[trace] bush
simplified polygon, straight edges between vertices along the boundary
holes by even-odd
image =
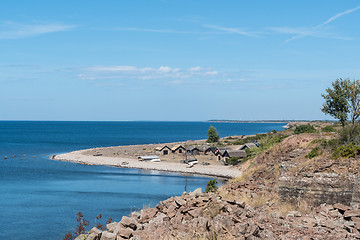
[[[311,159],[320,155],[321,154],[320,149],[319,147],[316,147],[312,149],[305,157]]]
[[[233,166],[238,164],[239,163],[239,159],[241,158],[235,157],[230,157],[232,158],[228,158],[226,161],[228,164],[233,165]]]
[[[356,125],[349,125],[343,128],[340,132],[340,138],[339,138],[342,143],[347,144],[353,143],[357,145],[358,144],[360,144],[360,127],[357,123]]]
[[[211,179],[207,184],[207,186],[205,192],[207,193],[212,192],[216,192],[218,188],[216,185],[218,183],[216,179]]]
[[[254,136],[250,136],[243,139],[239,139],[233,142],[232,144],[235,145],[242,145],[246,143],[253,142],[256,140],[257,141],[258,141],[266,137],[268,135],[266,134],[257,134]]]
[[[341,141],[338,139],[332,139],[328,141],[323,141],[321,144],[322,147],[324,148],[328,147],[334,150],[335,149],[339,147],[341,145],[342,145]]]
[[[308,133],[315,133],[316,131],[316,129],[312,126],[309,124],[305,124],[307,125],[301,125],[296,127],[294,131],[295,134]]]
[[[332,126],[326,126],[320,130],[323,132],[336,132],[336,129]]]
[[[352,143],[349,144],[340,146],[341,147],[336,148],[334,152],[333,153],[333,159],[336,159],[340,157],[347,158],[355,157],[355,156],[359,154],[360,150],[360,146],[356,145],[355,145]]]

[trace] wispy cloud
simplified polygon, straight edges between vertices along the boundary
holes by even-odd
[[[333,21],[343,16],[351,13],[356,11],[360,9],[360,5],[354,8],[350,9],[349,9],[345,11],[339,13],[328,19],[328,20],[317,26],[314,28],[318,28],[328,24]]]
[[[78,77],[82,79],[93,80],[116,79],[138,79],[142,80],[161,79],[186,79],[198,77],[206,77],[219,75],[218,71],[209,68],[193,67],[186,69],[174,68],[167,66],[162,66],[158,68],[141,68],[134,66],[94,66],[82,69],[82,73]]]
[[[77,26],[71,25],[67,25],[59,23],[48,23],[28,24],[24,24],[12,22],[5,22],[1,24],[0,25],[0,39],[18,39],[35,36],[49,33],[67,31],[72,29],[76,27]]]
[[[160,33],[177,34],[209,34],[206,32],[188,31],[175,30],[171,29],[162,29],[144,28],[136,28],[132,27],[130,28],[117,28],[114,30],[120,31],[137,32],[143,32],[156,33]]]
[[[178,30],[170,29],[163,29],[147,28],[125,27],[114,28],[118,31],[137,32],[153,33],[172,34],[187,34],[192,35],[190,34],[197,35],[214,35],[219,34],[217,35],[226,34],[236,34],[245,36],[250,37],[259,37],[258,34],[252,33],[239,28],[231,28],[214,25],[210,25],[206,24],[202,26],[203,28],[197,31]],[[204,31],[203,27],[204,28],[206,29],[210,29],[213,31]]]
[[[353,38],[352,37],[348,37],[340,36],[330,33],[325,32],[310,28],[299,28],[281,27],[270,27],[269,29],[274,32],[284,34],[294,34],[296,36],[300,36],[297,39],[304,37],[309,36],[320,38],[327,38],[345,40],[353,40]],[[284,43],[288,43],[290,39],[286,40],[288,41],[282,42]],[[290,41],[295,40],[294,38]]]
[[[206,28],[213,29],[221,31],[227,33],[237,34],[249,37],[259,37],[258,34],[252,33],[254,32],[249,32],[239,28],[224,27],[215,25],[209,25],[207,24],[203,26]]]
[[[308,36],[321,37],[325,37],[341,39],[347,40],[352,38],[348,38],[333,36],[334,35],[325,34],[318,30],[320,30],[321,29],[332,22],[341,17],[347,15],[356,11],[360,9],[360,5],[354,8],[350,9],[349,9],[334,15],[327,20],[322,23],[311,28],[294,29],[288,28],[270,28],[273,30],[279,32],[285,33],[296,34],[296,35],[284,41],[283,43],[288,43],[294,40],[300,39]]]

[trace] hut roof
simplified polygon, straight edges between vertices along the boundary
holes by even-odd
[[[219,150],[218,153],[219,154],[222,156],[224,156],[224,154],[228,151],[226,150]]]
[[[247,148],[251,149],[252,148],[256,147],[258,146],[254,143],[246,143],[240,147],[239,150],[243,150]]]
[[[242,150],[230,150],[226,151],[229,157],[234,157],[243,158],[247,156],[246,151]]]
[[[195,145],[191,145],[193,146],[189,146],[186,150],[192,151],[196,149],[200,151],[199,147]]]
[[[156,151],[161,151],[165,148],[168,148],[170,150],[172,149],[166,145],[163,146],[160,146],[155,148]]]
[[[181,148],[185,150],[185,146],[184,148],[181,144],[177,145],[176,145],[171,148],[172,151],[176,151],[177,149]]]
[[[206,145],[202,145],[198,146],[198,149],[203,152],[204,152],[210,148],[210,146]]]

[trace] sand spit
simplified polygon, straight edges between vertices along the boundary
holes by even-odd
[[[133,168],[149,170],[154,170],[172,172],[203,175],[221,177],[228,178],[232,178],[237,177],[241,175],[241,171],[234,167],[228,166],[210,165],[206,166],[198,164],[191,168],[188,168],[186,164],[162,161],[160,162],[147,162],[139,161],[136,159],[123,157],[93,156],[88,155],[84,154],[89,150],[80,150],[78,151],[56,155],[52,159],[56,160],[73,162],[76,163],[90,165],[101,165],[117,167],[126,168]]]

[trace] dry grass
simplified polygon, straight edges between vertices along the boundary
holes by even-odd
[[[276,192],[268,192],[267,194],[255,195],[248,194],[244,193],[239,196],[239,199],[245,202],[254,208],[262,207],[266,205],[268,206],[272,205],[277,202],[278,197]]]
[[[232,182],[243,182],[249,180],[252,175],[257,172],[262,170],[266,170],[266,166],[265,164],[261,164],[256,166],[250,167],[239,177],[235,177],[237,178],[232,179]]]
[[[279,201],[277,205],[277,212],[281,214],[282,216],[286,216],[289,212],[294,211],[298,211],[303,214],[309,214],[307,213],[311,212],[312,208],[305,200],[297,199],[296,201],[292,202],[281,202]]]

